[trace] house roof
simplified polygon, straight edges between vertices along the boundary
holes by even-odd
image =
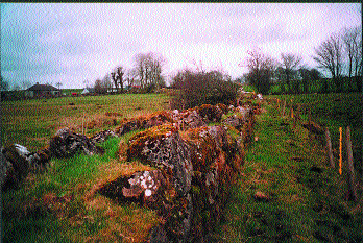
[[[38,84],[34,84],[33,86],[26,90],[29,91],[59,91],[59,90],[49,85],[45,84],[41,84],[37,83]]]

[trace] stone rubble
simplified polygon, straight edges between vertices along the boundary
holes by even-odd
[[[52,157],[63,158],[69,157],[77,152],[81,151],[87,154],[92,155],[96,153],[103,153],[104,149],[95,144],[105,141],[108,137],[112,137],[116,136],[114,132],[110,130],[102,131],[93,137],[91,138],[86,137],[74,132],[66,127],[57,131],[51,139],[48,147],[36,152],[30,152],[26,147],[19,144],[11,144],[1,148],[0,173],[0,185],[4,191],[10,188],[17,188],[26,177],[30,171],[34,171],[39,168],[44,170]]]

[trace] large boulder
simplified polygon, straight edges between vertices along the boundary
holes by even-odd
[[[137,134],[131,138],[126,152],[128,160],[138,160],[157,169],[156,170],[136,172],[130,176],[122,176],[102,187],[99,193],[123,200],[139,200],[151,208],[158,210],[159,214],[165,219],[165,223],[158,226],[150,232],[150,242],[158,242],[158,239],[165,239],[161,242],[187,242],[196,240],[211,232],[221,217],[221,210],[226,199],[228,190],[224,192],[223,188],[231,183],[233,176],[236,172],[232,162],[226,159],[236,159],[236,141],[229,137],[224,126],[202,126],[190,129],[184,132],[182,139],[176,126],[168,123],[163,125],[150,128]],[[124,143],[121,150],[125,150]]]
[[[180,129],[181,130],[186,130],[190,128],[194,128],[206,125],[202,118],[197,112],[197,111],[192,109],[185,112],[181,113],[180,112],[176,119],[176,123]]]
[[[185,195],[190,190],[192,169],[190,153],[187,145],[180,137],[176,128],[170,124],[163,124],[165,125],[153,127],[138,134],[131,138],[127,153],[128,159],[135,157],[142,160],[146,164],[159,168],[167,174],[172,180],[174,188],[182,195]]]
[[[81,151],[89,155],[98,154],[102,154],[104,151],[104,149],[98,146],[89,138],[80,134],[76,133],[68,128],[60,129],[56,132],[54,137],[50,141],[49,146],[49,150],[54,157],[61,158],[68,157],[75,154],[76,152]]]
[[[133,120],[124,121],[120,126],[116,128],[116,131],[115,131],[118,136],[121,136],[130,131],[136,130],[141,128],[140,123],[137,119],[131,119]]]
[[[30,166],[30,163],[27,157],[30,153],[27,148],[21,145],[17,144],[12,144],[7,146],[6,146],[1,149],[1,153],[4,160],[5,161],[1,161],[2,165],[2,172],[6,172],[1,176],[4,184],[3,185],[3,189],[5,190],[9,188],[17,188],[23,180],[28,174]]]

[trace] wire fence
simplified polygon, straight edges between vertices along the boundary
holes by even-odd
[[[326,156],[328,165],[333,168],[336,169],[339,174],[345,177],[348,187],[348,200],[358,201],[359,197],[358,189],[360,184],[357,175],[354,164],[353,148],[351,138],[351,131],[349,126],[343,127],[339,127],[339,141],[333,141],[329,127],[323,127],[313,119],[311,106],[318,102],[314,102],[309,104],[293,104],[292,101],[276,99],[276,108],[282,117],[290,118],[294,127],[299,124],[306,128],[311,132],[313,132],[324,147],[326,151]],[[339,144],[338,149],[333,149],[333,144]],[[334,154],[334,150],[339,152],[337,156]]]

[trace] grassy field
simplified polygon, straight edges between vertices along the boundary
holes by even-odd
[[[247,149],[246,160],[239,177],[238,185],[232,188],[231,198],[225,209],[225,220],[219,227],[214,237],[216,242],[363,242],[362,207],[345,199],[346,187],[344,177],[326,166],[324,148],[311,135],[307,130],[298,124],[294,127],[290,119],[281,117],[273,105],[263,104],[264,112],[258,117],[255,129],[255,142]],[[137,203],[121,203],[95,193],[101,185],[121,175],[128,175],[134,172],[149,168],[136,161],[127,164],[120,160],[117,154],[120,143],[126,141],[139,131],[132,131],[119,138],[111,138],[101,145],[107,152],[102,155],[89,156],[80,154],[68,159],[52,160],[50,169],[46,173],[30,174],[20,190],[10,190],[2,195],[2,232],[4,242],[142,242],[152,226],[163,220],[153,211],[141,206]],[[65,126],[71,127],[90,136],[101,130],[115,127],[122,119],[148,114],[168,108],[168,99],[166,95],[149,94],[145,95],[128,94],[124,95],[86,97],[69,97],[44,100],[15,101],[1,103],[2,120],[1,137],[7,142],[16,142],[26,146],[33,152],[46,145],[51,137],[58,128]],[[333,138],[333,147],[337,148],[336,139],[339,126],[351,125],[354,153],[358,155],[357,149],[361,144],[363,131],[359,124],[361,118],[362,94],[329,94],[322,95],[272,96],[293,101],[293,103],[307,103],[311,105],[314,118],[330,127]],[[105,112],[122,114],[108,117]]]
[[[35,151],[46,145],[53,134],[60,128],[67,126],[75,129],[79,132],[83,132],[85,135],[90,136],[104,129],[115,127],[123,118],[128,118],[148,114],[168,108],[168,96],[161,94],[152,94],[148,95],[132,94],[127,94],[123,95],[96,96],[76,97],[67,97],[37,100],[13,101],[1,102],[1,139],[3,144],[10,143],[18,143],[24,145],[31,151]],[[113,113],[118,113],[119,115],[111,117],[105,115],[106,112]]]
[[[134,161],[130,163],[123,163],[119,158],[117,152],[121,141],[126,141],[138,131],[134,131],[125,134],[122,138],[111,138],[101,145],[106,150],[106,154],[90,156],[80,154],[70,158],[58,160],[52,158],[50,169],[44,173],[31,173],[19,190],[10,190],[2,195],[2,234],[4,242],[141,242],[147,235],[150,228],[161,220],[154,211],[149,210],[137,203],[119,203],[109,198],[102,196],[95,192],[101,185],[122,175],[129,175],[134,172],[151,168]],[[34,100],[2,103],[1,109],[4,115],[2,119],[2,138],[8,142],[16,142],[26,146],[33,151],[39,149],[47,144],[50,138],[58,128],[65,126],[73,127],[81,133],[82,124],[96,122],[94,128],[90,129],[84,128],[84,134],[91,135],[99,130],[115,128],[114,123],[101,122],[110,119],[119,120],[164,110],[168,97],[164,95],[149,94],[145,95],[127,95],[84,97],[72,97],[42,100]],[[105,112],[118,113],[122,116],[111,117],[105,116]]]
[[[302,108],[307,107],[311,108],[312,119],[329,128],[332,137],[333,149],[335,153],[335,158],[338,158],[339,149],[339,127],[342,127],[344,132],[346,127],[350,127],[351,138],[353,145],[353,149],[355,165],[358,172],[361,176],[363,174],[362,165],[363,153],[362,155],[363,147],[363,113],[362,109],[363,105],[363,93],[354,93],[346,94],[340,93],[342,94],[312,94],[269,96],[289,101],[292,101],[292,104],[301,104]],[[308,119],[308,113],[307,110],[302,113],[303,118]]]
[[[362,201],[356,203],[346,200],[347,187],[344,178],[337,171],[326,166],[324,149],[321,144],[312,137],[308,130],[298,124],[294,127],[290,118],[282,118],[274,106],[264,105],[265,112],[258,117],[255,129],[255,141],[247,152],[245,164],[241,172],[237,186],[232,189],[231,197],[225,212],[225,221],[219,228],[215,240],[219,242],[363,242],[362,209]]]

